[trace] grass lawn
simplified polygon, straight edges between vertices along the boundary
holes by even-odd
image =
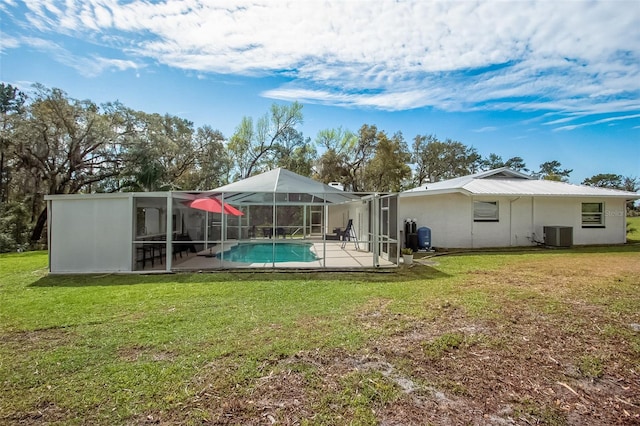
[[[640,420],[640,246],[452,255],[419,260],[413,267],[378,273],[283,273],[273,272],[155,275],[47,276],[47,253],[0,254],[0,424],[346,424],[638,424]]]
[[[632,231],[627,233],[627,243],[640,243],[640,216],[636,217],[627,217],[627,229],[629,229]]]

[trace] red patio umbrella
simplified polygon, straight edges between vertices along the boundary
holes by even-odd
[[[219,199],[215,198],[200,198],[184,203],[189,207],[215,213],[223,213],[222,203]],[[235,216],[241,216],[244,214],[241,211],[229,204],[224,203],[224,214],[229,214]]]

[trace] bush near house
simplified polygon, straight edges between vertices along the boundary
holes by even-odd
[[[150,275],[49,276],[46,272],[47,252],[0,254],[0,376],[3,388],[0,403],[0,424],[293,424],[593,424],[638,424],[640,413],[640,246],[491,253],[423,258],[413,267],[380,273],[274,272]]]

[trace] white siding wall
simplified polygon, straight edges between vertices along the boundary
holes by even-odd
[[[129,198],[87,198],[83,199],[64,199],[51,201],[51,265],[51,272],[61,273],[74,272],[107,272],[130,271],[132,260],[132,211]]]

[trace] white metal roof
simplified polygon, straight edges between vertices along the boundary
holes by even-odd
[[[640,198],[638,193],[566,183],[546,180],[540,180],[505,168],[501,168],[435,183],[427,183],[419,187],[411,189],[401,193],[401,197],[430,195],[452,193],[460,193],[468,195],[522,196],[555,196],[578,197],[594,197],[636,199]]]

